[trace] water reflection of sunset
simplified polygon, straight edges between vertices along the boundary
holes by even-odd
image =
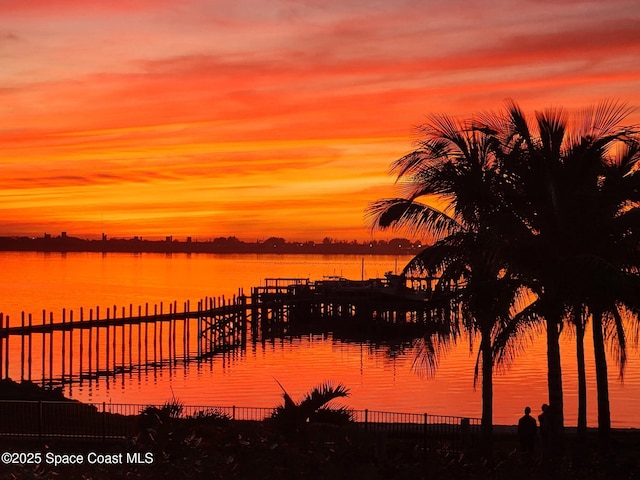
[[[412,367],[416,350],[406,347],[388,355],[393,345],[358,344],[341,341],[329,334],[249,344],[245,350],[217,356],[210,361],[160,368],[136,369],[129,373],[66,385],[65,391],[77,399],[118,403],[163,403],[174,395],[190,405],[273,406],[282,400],[275,377],[296,400],[318,383],[328,379],[346,384],[352,393],[344,402],[352,408],[478,417],[480,413],[480,391],[473,391],[473,367],[478,344],[472,352],[467,341],[462,340],[442,358],[438,369],[432,378],[421,377]],[[11,325],[19,324],[19,312],[23,309],[34,314],[34,323],[39,323],[41,309],[53,310],[57,318],[63,308],[78,310],[81,305],[87,308],[134,305],[164,302],[166,312],[168,302],[193,300],[209,295],[232,295],[242,286],[246,291],[271,276],[321,278],[326,274],[342,274],[351,278],[359,278],[362,257],[318,255],[232,255],[76,254],[1,253],[0,259],[5,269],[0,285],[6,299],[2,308],[12,316]],[[507,370],[495,378],[495,422],[503,424],[514,424],[526,404],[536,411],[547,398],[545,340],[541,337],[535,339]],[[635,406],[640,390],[640,367],[635,354],[630,356],[623,385],[618,379],[615,363],[610,357],[610,387],[613,426],[634,426],[640,422]],[[577,404],[575,340],[567,329],[563,335],[561,347],[567,425],[575,425]],[[590,335],[586,334],[589,424],[596,423],[595,379]],[[373,277],[395,268],[396,258],[388,256],[365,257],[366,274]],[[13,338],[11,345],[11,377],[20,378],[20,342]],[[34,334],[33,379],[38,381],[41,362],[40,337]],[[79,369],[79,341],[76,331],[73,372]],[[121,355],[119,327],[116,331],[118,363]],[[101,343],[101,366],[106,364],[105,344]],[[59,371],[59,349],[56,345],[54,368]],[[137,331],[133,328],[134,360],[136,356]],[[176,344],[183,345],[179,329]],[[125,341],[129,338],[129,330],[125,328]],[[401,264],[408,258],[400,257],[397,262]],[[165,330],[164,351],[168,348]]]

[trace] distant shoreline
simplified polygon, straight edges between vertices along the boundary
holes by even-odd
[[[27,237],[0,237],[0,251],[21,252],[57,252],[62,253],[73,252],[124,253],[197,253],[220,254],[333,254],[356,255],[414,255],[420,252],[424,247],[421,243],[402,238],[359,243],[354,241],[350,242],[327,239],[320,243],[310,242],[287,242],[284,238],[272,237],[262,242],[244,242],[234,237],[221,237],[206,241],[193,241],[189,236],[185,241],[175,240],[170,235],[163,240],[146,240],[138,237],[130,238],[104,238],[97,240],[91,240],[68,236],[64,232],[61,236]]]

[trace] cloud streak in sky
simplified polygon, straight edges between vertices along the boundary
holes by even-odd
[[[5,220],[0,233],[37,233],[64,225],[65,231],[91,233],[87,229],[160,236],[180,232],[195,236],[276,234],[289,237],[318,239],[337,231],[359,239],[369,237],[362,213],[367,203],[390,192],[393,178],[387,177],[388,164],[411,148],[415,127],[430,113],[466,114],[501,107],[505,98],[514,98],[527,109],[558,105],[577,109],[609,96],[640,106],[640,16],[634,2],[495,2],[387,1],[301,2],[288,0],[225,2],[94,1],[89,4],[72,1],[11,0],[0,3],[0,143],[0,212]],[[96,209],[102,212],[102,221],[95,223]],[[191,220],[182,223],[178,211]]]

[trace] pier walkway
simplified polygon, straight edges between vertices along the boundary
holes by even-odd
[[[189,302],[153,305],[83,309],[76,312],[64,308],[57,319],[52,312],[43,311],[39,318],[22,312],[19,322],[12,321],[0,312],[0,378],[38,379],[45,383],[64,383],[139,369],[205,359],[221,352],[227,352],[246,345],[248,341],[261,341],[289,334],[292,328],[314,323],[321,326],[330,322],[419,327],[428,324],[431,309],[428,300],[431,289],[431,279],[407,279],[390,275],[385,278],[357,281],[334,277],[312,282],[305,278],[280,278],[266,279],[264,285],[252,288],[248,296],[241,290],[230,298],[220,297],[202,299],[193,305]]]

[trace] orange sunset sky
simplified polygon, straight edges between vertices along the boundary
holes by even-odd
[[[466,116],[479,111],[500,109],[509,97],[528,110],[561,105],[573,110],[611,97],[640,107],[640,10],[636,1],[524,0],[477,1],[275,0],[1,0],[0,15],[0,235],[58,234],[160,237],[166,235],[204,239],[233,234],[249,242],[275,235],[294,240],[385,238],[370,232],[363,217],[367,203],[393,194],[393,179],[388,173],[390,162],[411,150],[415,129],[430,112]],[[640,123],[637,111],[628,123]]]

